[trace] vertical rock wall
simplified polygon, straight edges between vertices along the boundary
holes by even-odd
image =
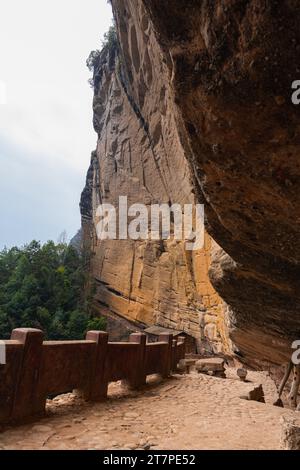
[[[300,5],[298,0],[188,0],[142,0],[134,2],[136,12],[143,3],[169,68],[169,76],[180,121],[178,122],[186,157],[192,169],[193,185],[197,199],[205,203],[207,230],[222,248],[214,251],[214,258],[210,275],[213,285],[230,307],[231,337],[246,359],[257,364],[262,361],[280,365],[291,355],[291,341],[300,338],[300,164],[300,107],[292,103],[292,83],[300,78]],[[121,2],[114,1],[115,8],[121,11]]]
[[[94,114],[94,128],[98,135],[97,149],[92,155],[86,186],[82,194],[81,205],[83,231],[85,244],[92,251],[91,271],[96,281],[95,307],[99,313],[105,314],[109,312],[142,325],[156,324],[184,331],[198,339],[205,349],[219,351],[227,351],[229,347],[224,315],[224,304],[213,288],[207,275],[211,260],[212,239],[205,234],[205,248],[198,251],[186,251],[183,242],[171,240],[159,242],[155,241],[111,240],[99,241],[95,235],[96,209],[99,204],[104,202],[118,205],[119,196],[128,195],[128,205],[139,202],[148,205],[155,203],[182,204],[196,202],[189,166],[183,147],[169,74],[169,64],[157,42],[151,22],[142,2],[128,1],[124,2],[113,2],[120,47],[106,48],[102,53],[96,66],[94,79],[95,93],[93,104]]]

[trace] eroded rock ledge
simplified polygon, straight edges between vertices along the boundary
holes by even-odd
[[[231,307],[232,338],[243,352],[256,358],[280,362],[287,351],[285,344],[300,336],[299,297],[299,261],[300,257],[299,222],[299,109],[291,103],[291,82],[299,77],[300,49],[300,5],[294,1],[188,1],[183,3],[178,1],[160,2],[151,0],[144,3],[156,31],[159,43],[169,57],[170,74],[178,110],[187,134],[186,147],[192,150],[184,154],[192,165],[197,194],[206,204],[207,230],[227,253],[217,253],[211,271],[211,278],[215,287]]]
[[[122,188],[152,201],[188,201],[192,198],[205,203],[207,231],[222,249],[215,247],[210,273],[214,287],[230,307],[231,336],[241,353],[256,363],[264,361],[281,364],[288,355],[291,340],[300,338],[300,280],[299,148],[300,141],[299,108],[291,103],[291,82],[300,78],[300,7],[297,1],[289,0],[186,0],[144,0],[112,1],[120,43],[123,85],[113,71],[106,70],[106,76],[95,99],[94,110],[100,121],[97,155],[99,160],[102,185],[101,195],[108,194],[114,198]],[[194,304],[197,281],[201,269],[189,261],[179,247],[138,246],[129,245],[121,251],[114,245],[96,249],[98,277],[112,285],[116,282],[116,274],[106,266],[112,266],[112,258],[122,273],[118,277],[119,290],[127,295],[118,298],[119,303],[135,297],[129,304],[140,311],[154,312],[169,323],[185,322],[201,309],[204,297],[200,295],[200,308]],[[154,307],[144,309],[149,302]],[[137,148],[140,159],[134,155]],[[132,103],[124,95],[131,96]]]
[[[94,255],[91,259],[91,270],[96,282],[95,308],[98,312],[118,322],[118,317],[135,321],[136,326],[157,324],[166,327],[184,331],[197,339],[207,352],[229,351],[227,328],[224,319],[224,304],[211,285],[208,275],[211,255],[211,238],[206,233],[204,249],[196,252],[186,251],[183,242],[170,241],[97,240],[95,233],[95,213],[98,205],[104,201],[118,206],[119,195],[128,195],[128,204],[176,203],[181,204],[196,202],[190,172],[181,142],[180,129],[176,122],[176,114],[168,68],[156,39],[152,25],[141,3],[121,2],[114,5],[120,44],[106,47],[95,62],[94,73],[94,128],[98,135],[97,150],[93,152],[85,189],[82,194],[81,207],[84,240]],[[121,322],[112,330],[115,336],[119,327],[123,330]]]

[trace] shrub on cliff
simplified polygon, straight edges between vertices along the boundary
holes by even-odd
[[[97,62],[99,59],[101,52],[100,50],[94,50],[93,52],[92,50],[89,56],[86,61],[86,64],[88,68],[91,72],[93,72],[95,67],[96,67]]]
[[[118,45],[118,41],[116,28],[114,23],[104,35],[104,39],[102,42],[102,49],[106,48],[110,51],[114,50]]]
[[[88,329],[106,329],[105,320],[91,317],[91,311],[92,293],[91,288],[87,289],[87,275],[82,257],[73,247],[63,243],[57,244],[50,242],[43,245],[35,241],[21,248],[14,248],[0,252],[0,339],[9,338],[12,328],[23,327],[31,327],[43,329],[47,339],[82,339]]]
[[[116,30],[115,25],[112,25],[109,29],[104,35],[104,38],[102,42],[102,50],[99,50],[99,49],[91,51],[86,61],[86,64],[89,70],[93,72],[97,66],[99,62],[100,58],[101,55],[104,50],[109,50],[107,51],[112,52],[118,45],[117,33]]]

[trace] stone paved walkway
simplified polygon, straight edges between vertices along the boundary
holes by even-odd
[[[271,406],[276,391],[273,383],[266,373],[249,372],[249,383],[240,382],[233,370],[227,369],[227,379],[210,377],[193,372],[189,375],[176,376],[164,382],[152,381],[143,392],[130,392],[122,389],[121,384],[110,384],[110,398],[105,403],[87,404],[73,395],[60,396],[49,402],[46,417],[34,423],[4,430],[0,435],[0,449],[181,449],[280,449],[280,435],[282,424],[282,416],[295,417],[295,412]],[[261,382],[264,388],[267,404],[244,400],[239,398]]]

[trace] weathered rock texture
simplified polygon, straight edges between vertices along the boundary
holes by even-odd
[[[150,0],[144,2],[161,46],[168,58],[169,72],[179,113],[186,132],[185,154],[194,171],[194,183],[198,197],[206,203],[207,230],[227,253],[216,251],[210,276],[216,289],[231,307],[232,338],[242,351],[249,356],[280,363],[288,352],[291,339],[300,338],[300,273],[299,160],[299,109],[291,103],[291,82],[299,77],[300,49],[300,7],[298,2],[289,0],[213,1],[167,1]]]
[[[300,142],[299,109],[291,103],[291,82],[300,78],[300,4],[293,0],[167,0],[112,0],[121,49],[120,76],[113,67],[104,67],[94,104],[96,129],[99,135],[98,150],[94,157],[94,165],[99,171],[99,195],[112,200],[122,191],[150,200],[183,202],[195,198],[206,205],[207,231],[222,249],[215,247],[210,273],[213,284],[229,306],[231,337],[244,355],[256,363],[264,361],[280,364],[289,356],[291,339],[300,338],[300,280],[299,146]],[[151,322],[154,317],[164,324],[182,326],[191,331],[197,331],[199,310],[203,309],[203,297],[196,298],[198,279],[207,287],[206,273],[194,258],[190,260],[179,244],[175,247],[124,243],[96,246],[94,273],[102,283],[102,300],[121,313]],[[209,286],[206,297],[219,309],[219,301]],[[211,254],[208,248],[200,257],[207,262]]]
[[[175,203],[182,204],[196,202],[189,168],[181,141],[181,130],[176,121],[176,115],[168,67],[157,42],[151,22],[142,6],[132,2],[115,2],[114,7],[121,48],[105,48],[96,64],[94,77],[95,93],[93,106],[94,112],[94,126],[98,136],[97,150],[93,153],[86,186],[82,194],[81,207],[85,242],[92,245],[91,269],[97,285],[96,306],[98,312],[104,314],[110,312],[146,325],[156,324],[184,331],[198,339],[204,349],[219,351],[228,349],[223,302],[212,287],[208,277],[212,241],[206,233],[204,249],[194,252],[185,250],[184,243],[172,240],[160,242],[152,241],[113,240],[99,241],[95,235],[96,209],[99,204],[105,202],[118,206],[119,195],[128,195],[128,205],[135,203]]]

